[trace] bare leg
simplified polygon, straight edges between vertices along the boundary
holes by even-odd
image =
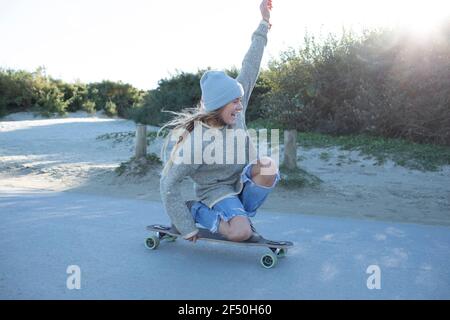
[[[238,242],[248,240],[253,234],[249,219],[243,216],[237,216],[226,222],[221,220],[219,227],[219,233],[226,237],[229,240]],[[252,167],[251,173],[253,182],[254,182],[258,185],[266,187],[270,187],[274,184],[278,171],[275,161],[268,157],[264,157],[257,161]]]
[[[226,237],[229,240],[238,242],[247,240],[251,237],[253,233],[251,229],[250,223],[247,217],[241,216],[237,216],[226,222],[221,220],[219,227],[219,233]]]

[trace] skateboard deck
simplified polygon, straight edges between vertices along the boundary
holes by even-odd
[[[287,253],[287,249],[293,246],[293,243],[289,241],[275,241],[266,239],[262,237],[252,238],[246,241],[238,242],[228,240],[218,233],[212,233],[208,230],[203,228],[199,228],[198,239],[207,241],[224,243],[228,244],[246,246],[252,246],[265,247],[271,250],[272,252],[261,257],[261,263],[264,268],[272,268],[277,264],[278,258],[284,257]],[[174,241],[181,236],[176,229],[169,226],[156,224],[147,226],[147,231],[155,232],[155,236],[147,238],[145,242],[146,247],[153,250],[157,248],[162,240],[165,240],[170,242]]]

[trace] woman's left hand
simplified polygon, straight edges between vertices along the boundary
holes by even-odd
[[[272,8],[272,0],[263,0],[260,6],[260,10],[262,15],[262,18],[268,22],[270,21],[270,12]]]
[[[199,238],[197,234],[191,237],[186,239],[186,240],[190,241],[194,243],[196,243],[196,242],[198,239]]]

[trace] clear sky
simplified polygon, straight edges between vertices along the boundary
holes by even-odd
[[[50,76],[72,82],[78,79],[83,82],[92,82],[104,80],[122,81],[143,89],[155,88],[159,79],[168,77],[178,70],[192,72],[209,67],[220,69],[240,66],[243,57],[250,44],[251,35],[261,19],[259,8],[260,0],[106,0],[0,0],[0,67],[32,71],[43,65]],[[343,26],[356,28],[399,24],[408,25],[419,33],[427,30],[436,22],[450,17],[450,0],[316,0],[312,1],[292,0],[273,0],[272,21],[273,27],[269,34],[269,39],[262,65],[264,68],[271,57],[277,57],[281,51],[300,45],[306,28],[311,33],[339,32]]]

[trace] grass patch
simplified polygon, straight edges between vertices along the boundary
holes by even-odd
[[[136,133],[134,132],[116,132],[112,133],[109,133],[101,135],[96,137],[96,140],[106,141],[108,140],[112,140],[113,144],[118,144],[131,141],[135,137]]]
[[[330,153],[326,152],[322,152],[321,154],[320,152],[319,158],[324,161],[329,161],[331,157]]]
[[[156,154],[152,153],[141,158],[137,159],[133,156],[129,161],[123,162],[115,169],[115,173],[119,176],[125,175],[126,176],[136,176],[141,177],[146,175],[151,169],[158,168],[163,164],[159,157]]]
[[[363,155],[369,156],[376,159],[376,165],[383,165],[387,160],[391,160],[396,164],[410,169],[414,169],[424,171],[437,171],[442,165],[450,165],[450,147],[428,144],[420,144],[407,141],[403,139],[393,139],[363,135],[335,136],[314,133],[298,133],[298,141],[301,146],[308,148],[319,147],[324,148],[337,146],[344,150],[353,151],[358,151]]]
[[[315,133],[299,132],[297,139],[298,145],[307,148],[325,148],[338,147],[343,150],[352,151],[359,151],[365,160],[371,159],[375,159],[377,165],[382,165],[388,160],[392,161],[397,165],[412,169],[423,171],[438,171],[443,165],[450,165],[450,147],[430,144],[423,144],[415,143],[402,139],[376,137],[362,134],[357,135],[334,136],[325,134]],[[260,119],[247,124],[248,128],[256,129],[267,128],[269,142],[270,140],[270,129],[275,129],[280,128],[266,119]],[[280,129],[280,143],[283,143],[284,139],[283,135],[284,131]],[[344,160],[343,158],[338,160]]]
[[[307,187],[314,188],[319,186],[322,180],[316,176],[307,172],[303,169],[299,168],[292,170],[287,168],[283,166],[280,166],[280,173],[281,179],[279,183],[280,186],[289,187]]]

